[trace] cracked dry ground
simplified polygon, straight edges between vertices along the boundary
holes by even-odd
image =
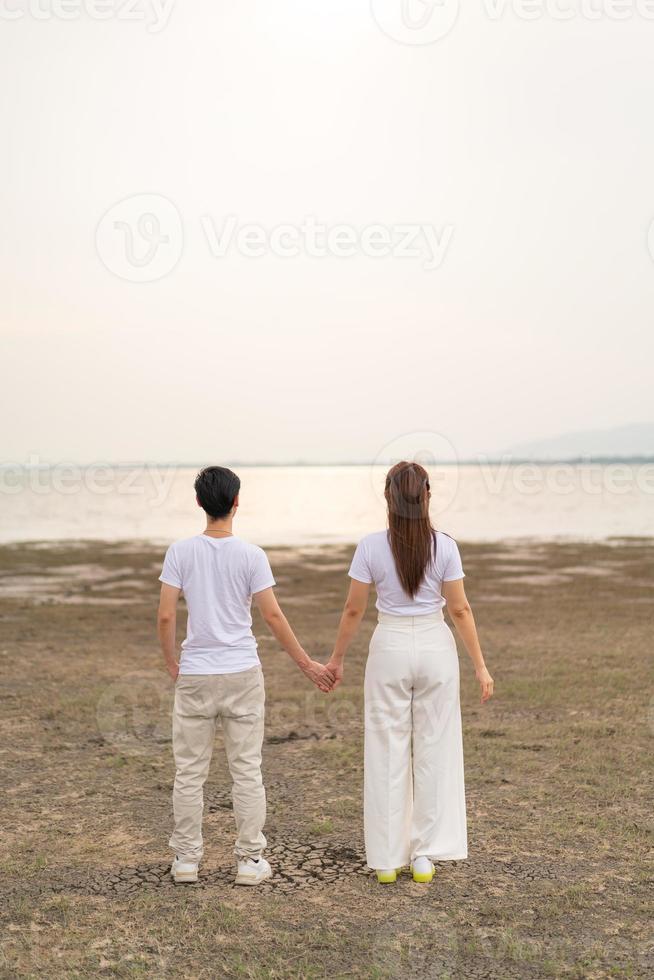
[[[461,655],[470,856],[468,862],[442,863],[430,888],[414,884],[405,873],[394,887],[379,887],[365,867],[361,833],[362,675],[374,609],[350,654],[343,688],[328,698],[314,692],[256,622],[267,685],[267,733],[264,762],[270,809],[266,829],[275,878],[257,890],[233,886],[231,799],[219,734],[206,797],[206,855],[198,885],[175,887],[167,874],[172,768],[169,737],[171,687],[160,669],[153,629],[162,549],[134,543],[1,547],[0,589],[2,690],[3,880],[0,977],[23,977],[646,977],[654,973],[648,930],[651,775],[649,751],[654,724],[647,663],[651,645],[654,574],[649,540],[628,539],[602,544],[461,544],[469,592],[498,694],[482,709],[466,654]],[[345,570],[352,548],[271,550],[280,599],[304,644],[318,657],[327,656],[346,587]]]

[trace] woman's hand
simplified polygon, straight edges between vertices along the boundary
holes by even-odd
[[[327,667],[315,661],[309,659],[300,665],[300,668],[303,672],[305,676],[321,690],[325,693],[331,691],[333,685],[332,676]]]
[[[493,695],[494,689],[494,681],[486,667],[485,666],[476,670],[476,675],[481,687],[481,703],[486,702]]]
[[[166,663],[166,668],[169,675],[173,681],[176,681],[179,673],[179,665],[177,661],[173,659],[169,660],[167,658]]]
[[[327,663],[326,668],[330,675],[332,682],[332,689],[334,689],[341,683],[343,676],[343,664],[341,660],[336,660],[333,658]]]

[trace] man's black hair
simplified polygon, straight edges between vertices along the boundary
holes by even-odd
[[[196,478],[194,488],[200,505],[209,517],[214,520],[226,517],[230,512],[240,489],[240,478],[228,468],[217,466],[209,466],[200,471]]]

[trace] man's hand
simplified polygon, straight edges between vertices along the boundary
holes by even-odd
[[[341,660],[336,660],[333,658],[327,663],[326,667],[332,682],[332,690],[336,688],[341,683],[343,676],[343,664]]]
[[[332,689],[332,678],[331,674],[326,667],[318,662],[309,659],[299,667],[308,679],[312,681],[322,692],[327,693]]]
[[[173,681],[176,681],[179,673],[179,664],[174,660],[166,660],[166,669]]]

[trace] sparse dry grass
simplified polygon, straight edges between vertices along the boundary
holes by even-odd
[[[647,857],[651,839],[651,744],[654,716],[646,668],[654,609],[651,541],[632,540],[607,544],[462,545],[468,589],[497,689],[496,700],[482,709],[464,652],[461,657],[470,850],[468,862],[441,866],[431,888],[414,885],[406,875],[393,888],[380,888],[370,876],[352,874],[289,890],[239,891],[209,874],[230,866],[233,834],[228,782],[219,738],[207,795],[205,885],[173,889],[155,872],[167,859],[172,771],[168,725],[171,692],[159,663],[153,631],[160,552],[140,545],[69,544],[51,548],[3,547],[0,585],[2,697],[3,833],[2,977],[235,977],[254,978],[357,977],[646,977],[654,972],[647,944],[652,886]],[[343,687],[330,699],[310,690],[258,624],[268,692],[268,723],[264,765],[269,799],[269,844],[286,841],[362,851],[362,679],[367,640],[375,615],[371,608],[366,628],[353,649]],[[278,552],[279,595],[305,645],[321,658],[327,656],[346,587],[345,571],[350,549],[326,548],[302,567],[293,552]],[[140,887],[124,895],[117,873],[140,865]],[[3,596],[8,579],[26,588]]]

